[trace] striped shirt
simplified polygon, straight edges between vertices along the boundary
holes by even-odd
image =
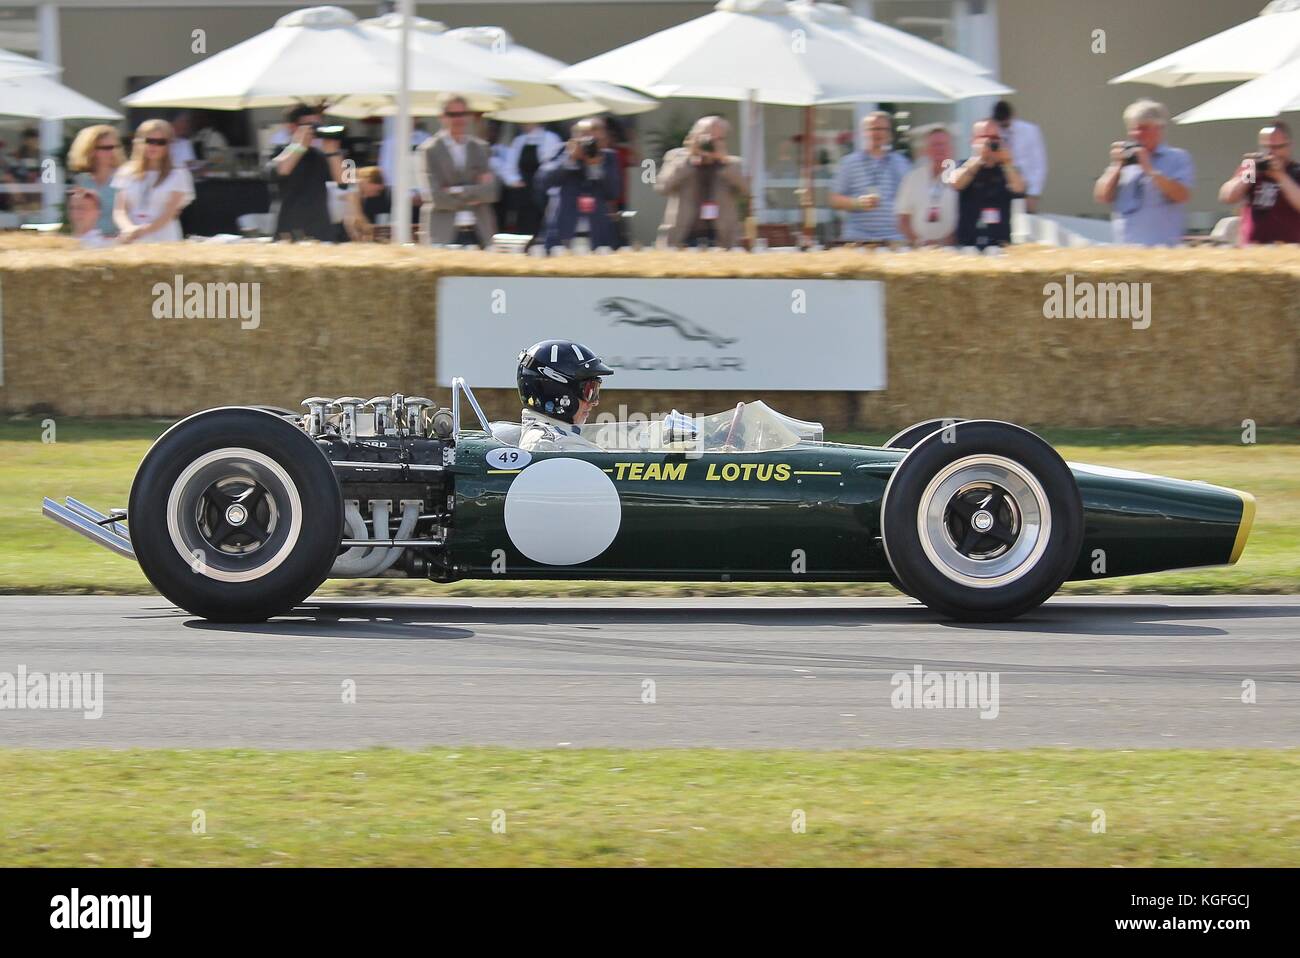
[[[851,211],[846,213],[841,238],[848,241],[883,241],[904,239],[898,228],[894,207],[895,198],[902,180],[912,166],[903,155],[887,150],[879,159],[864,151],[856,151],[842,157],[831,188],[832,192],[852,198],[871,193],[879,194],[881,200],[876,208],[868,211]]]

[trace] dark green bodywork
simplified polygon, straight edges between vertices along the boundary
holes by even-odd
[[[534,452],[533,463],[554,457],[586,459],[609,473],[619,494],[623,517],[615,540],[600,556],[576,566],[551,566],[529,560],[512,545],[504,523],[505,497],[516,473],[489,468],[484,457],[495,448],[510,448],[483,432],[461,434],[452,473],[455,501],[443,578],[570,578],[656,580],[817,581],[886,581],[893,578],[880,538],[880,506],[887,483],[904,450],[808,441],[776,452],[707,454],[691,460],[682,454],[623,452]],[[1085,541],[1071,579],[1089,579],[1229,562],[1243,516],[1243,497],[1234,491],[1201,483],[1132,474],[1097,474],[1074,467],[1085,508]],[[660,478],[634,478],[635,465],[661,474]],[[748,465],[749,477],[723,478]],[[670,466],[674,475],[685,469],[681,478],[662,478]]]

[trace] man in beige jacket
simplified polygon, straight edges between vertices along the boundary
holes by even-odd
[[[421,145],[418,166],[422,199],[420,214],[423,242],[433,244],[450,244],[463,241],[466,235],[472,234],[484,248],[489,246],[496,229],[493,205],[498,196],[500,185],[489,166],[490,153],[487,144],[469,133],[470,112],[464,98],[452,95],[443,105],[440,131]]]
[[[727,154],[726,141],[730,126],[719,116],[706,116],[697,121],[681,147],[667,152],[655,185],[656,190],[668,197],[663,221],[659,229],[658,246],[668,248],[702,244],[730,248],[740,244],[742,235],[739,209],[741,199],[748,191],[740,157]]]

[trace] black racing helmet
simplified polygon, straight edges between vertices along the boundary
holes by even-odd
[[[598,402],[601,377],[612,375],[613,371],[587,347],[571,341],[555,339],[540,342],[520,353],[517,377],[519,395],[524,406],[558,420],[572,423],[578,410],[580,400],[586,400],[594,405]]]

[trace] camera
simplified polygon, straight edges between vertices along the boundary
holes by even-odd
[[[1270,170],[1272,160],[1271,154],[1265,151],[1260,151],[1249,155],[1249,159],[1253,160],[1255,171],[1258,173],[1264,173]]]
[[[583,136],[579,142],[583,155],[588,158],[596,158],[600,153],[600,147],[595,137],[591,136]]]
[[[991,152],[999,152],[1002,147],[1002,141],[998,138],[992,138],[988,140],[988,147]]]
[[[700,152],[712,154],[715,150],[715,144],[713,138],[709,136],[702,136],[697,139],[697,145]]]
[[[345,126],[341,125],[320,125],[315,127],[315,131],[316,135],[323,139],[340,140],[344,138],[346,130]]]
[[[1122,165],[1130,165],[1138,163],[1138,151],[1141,145],[1136,141],[1130,140],[1123,142]]]

